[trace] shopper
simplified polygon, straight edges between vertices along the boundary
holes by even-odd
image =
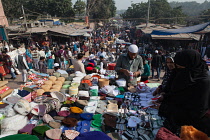
[[[164,94],[166,94],[164,93],[170,91],[170,88],[171,82],[175,73],[176,73],[176,70],[174,70],[175,68],[174,59],[171,57],[167,57],[166,60],[166,69],[165,74],[164,74],[162,83],[153,93],[154,96]]]
[[[85,70],[83,62],[82,64],[83,54],[81,53],[80,52],[77,56],[77,57],[78,58],[73,60],[74,71],[79,71],[83,73],[85,73]]]
[[[17,67],[20,71],[22,74],[22,76],[23,82],[27,82],[27,71],[29,71],[29,68],[27,64],[26,60],[24,56],[24,53],[23,52],[19,52],[19,53],[15,58],[15,62]]]
[[[103,56],[106,60],[107,56],[107,55],[105,51],[104,52],[104,48],[101,48],[101,52],[100,50],[97,54],[98,59],[100,56]]]
[[[40,57],[39,65],[39,69],[40,73],[47,73],[47,64],[46,66],[45,58],[44,57]]]
[[[177,53],[174,60],[176,67],[176,73],[171,82],[170,90],[163,95],[163,101],[159,108],[159,115],[166,118],[165,123],[164,121],[164,126],[172,132],[177,133],[181,126],[186,125],[191,125],[197,129],[205,133],[210,137],[210,109],[209,111],[210,105],[210,77],[207,72],[208,68],[205,62],[201,57],[201,56],[197,51],[193,50],[186,50]],[[158,106],[160,104],[155,104]]]
[[[65,62],[67,58],[67,55],[64,49],[63,50],[63,46],[61,46],[59,51],[58,52],[60,60],[60,64],[59,64],[61,68],[66,69],[66,63]]]
[[[26,61],[29,68],[30,69],[32,69],[32,58],[31,49],[28,47],[26,50],[25,55]]]
[[[151,63],[152,73],[152,78],[154,78],[154,70],[158,71],[157,72],[157,77],[159,82],[160,80],[160,75],[161,71],[162,59],[160,55],[158,54],[158,50],[155,50],[155,54],[152,59]]]
[[[98,58],[100,59],[99,62],[100,68],[106,70],[108,67],[108,62],[105,60],[103,55],[102,55]]]
[[[7,51],[2,51],[2,56],[3,54],[2,60],[3,62],[5,67],[8,67],[6,68],[10,71],[11,77],[11,79],[16,79],[16,75],[15,75],[13,67],[11,57],[5,52]]]
[[[39,62],[40,57],[39,52],[37,47],[35,48],[34,48],[31,54],[32,54],[33,65],[36,71],[37,70],[39,69],[38,61]]]
[[[147,60],[146,60],[145,56],[142,56],[144,68],[144,72],[141,76],[141,82],[149,83],[148,82],[148,78],[150,75],[150,67]]]

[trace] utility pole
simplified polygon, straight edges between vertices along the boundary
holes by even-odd
[[[150,0],[148,0],[148,7],[147,16],[146,27],[147,27],[149,23],[150,13]]]
[[[28,25],[27,27],[27,22],[25,13],[23,5],[22,6],[22,10],[24,18],[25,28],[27,32]]]

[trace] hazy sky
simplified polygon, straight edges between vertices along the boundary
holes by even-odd
[[[117,9],[119,10],[126,9],[130,6],[132,2],[135,3],[145,2],[148,0],[115,0]],[[182,2],[187,1],[196,1],[200,3],[204,2],[206,0],[168,0],[169,2],[174,1]],[[76,0],[72,0],[73,4]]]

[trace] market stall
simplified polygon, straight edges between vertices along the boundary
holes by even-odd
[[[159,129],[163,124],[163,120],[158,115],[158,110],[150,108],[150,107],[157,98],[154,98],[152,94],[153,92],[159,84],[155,83],[143,84],[145,83],[140,83],[135,87],[131,86],[127,88],[125,79],[115,79],[115,74],[114,70],[109,70],[104,75],[94,74],[87,75],[80,72],[76,72],[70,76],[54,74],[54,76],[48,76],[50,75],[32,71],[28,78],[28,82],[23,85],[20,85],[20,89],[10,89],[3,84],[0,89],[1,103],[0,115],[1,123],[1,137],[7,136],[12,137],[15,135],[25,137],[25,134],[29,134],[31,139],[36,139],[40,138],[52,139],[79,140],[83,139],[87,140],[102,139],[107,140],[115,139],[132,140],[136,139],[149,140],[155,137]]]

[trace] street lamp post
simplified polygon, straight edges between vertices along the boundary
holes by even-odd
[[[25,26],[26,32],[28,27],[27,25],[27,22],[25,13],[23,5],[22,6],[22,10],[24,18]]]
[[[148,0],[148,7],[147,16],[146,27],[147,27],[149,23],[150,13],[150,0]]]

